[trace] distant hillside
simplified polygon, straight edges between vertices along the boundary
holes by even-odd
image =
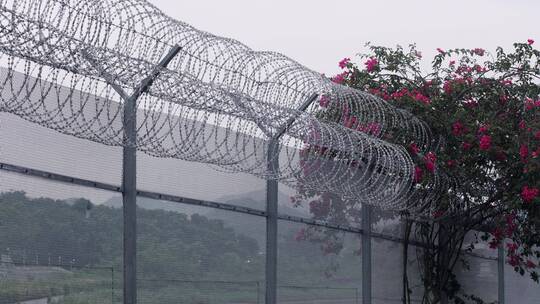
[[[207,217],[228,219],[220,214],[224,212],[229,213],[229,212],[214,209],[183,204],[140,197],[137,202],[139,208],[150,210],[157,210],[172,211],[190,215],[195,213],[207,215]],[[265,195],[264,189],[249,192],[223,196],[214,201],[218,202],[262,210],[266,210]],[[289,203],[289,197],[280,191],[278,194],[279,212],[295,216],[309,216],[309,213],[304,209],[292,207]],[[121,196],[114,196],[103,202],[102,205],[107,207],[118,208],[122,208],[122,200]],[[78,199],[69,199],[64,201],[70,204],[74,203]]]
[[[220,202],[242,206],[256,209],[265,210],[266,208],[266,201],[265,203],[266,195],[265,190],[258,190],[249,192],[223,196],[216,201]],[[278,196],[279,212],[295,216],[310,216],[306,209],[292,207],[289,196],[282,192],[278,192]]]
[[[93,205],[86,199],[70,200],[70,205],[66,201],[43,198],[29,198],[22,192],[6,192],[0,194],[0,254],[9,254],[15,263],[21,263],[29,252],[40,263],[49,263],[49,257],[54,257],[53,263],[65,263],[73,260],[77,266],[86,266],[120,264],[122,241],[122,213],[119,209],[101,205]],[[143,209],[138,211],[138,252],[140,263],[140,270],[148,277],[175,277],[178,273],[187,274],[203,274],[210,279],[228,275],[232,278],[248,273],[254,273],[258,269],[251,266],[254,262],[261,263],[259,255],[260,250],[255,240],[236,233],[233,229],[227,227],[222,221],[195,214],[188,216],[184,213],[171,212],[164,210],[147,210]],[[222,265],[228,265],[232,268],[223,269]],[[220,255],[212,254],[219,251]]]
[[[159,210],[176,212],[188,215],[199,214],[211,219],[221,220],[225,226],[233,229],[236,233],[248,236],[257,240],[259,246],[264,247],[266,232],[266,228],[264,218],[227,211],[209,208],[200,207],[145,198],[138,198],[138,206],[143,209],[150,210]],[[218,198],[217,202],[247,207],[262,210],[266,210],[265,193],[263,189],[244,193],[228,195]],[[291,207],[289,196],[281,192],[278,193],[279,212],[289,215],[303,217],[309,217],[309,213],[304,209]],[[280,235],[289,237],[298,231],[294,224],[283,222],[280,225]],[[122,208],[122,199],[119,195],[104,201],[103,206],[114,208]]]
[[[222,220],[227,226],[233,228],[236,233],[243,233],[252,238],[256,239],[261,247],[265,247],[266,233],[266,223],[264,218],[215,209],[204,215],[209,218]],[[266,205],[265,200],[265,192],[260,190],[241,194],[225,196],[219,199],[220,202],[264,210]],[[305,210],[291,207],[289,201],[289,197],[280,191],[278,194],[279,212],[295,216],[309,216]],[[291,238],[291,235],[295,235],[299,229],[297,224],[286,222],[280,222],[279,234],[281,238]]]

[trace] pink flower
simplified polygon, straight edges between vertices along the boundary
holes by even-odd
[[[367,126],[368,128],[368,132],[373,135],[378,136],[380,134],[381,128],[380,124],[376,123],[371,123]]]
[[[475,69],[477,73],[486,72],[487,70],[486,68],[476,64],[475,66],[474,64],[474,69]]]
[[[403,88],[398,91],[395,92],[390,95],[391,98],[394,99],[399,99],[405,96],[409,95],[409,92],[407,88]]]
[[[366,134],[369,130],[369,127],[367,125],[359,124],[358,125],[356,129],[358,131],[365,132]]]
[[[478,131],[481,134],[483,134],[487,132],[489,127],[488,125],[484,124],[482,125],[481,125]]]
[[[378,66],[378,60],[375,58],[373,57],[371,58],[365,62],[366,70],[369,72],[373,72]]]
[[[414,94],[414,99],[421,102],[425,104],[430,104],[431,102],[431,100],[426,96],[418,92],[416,92],[415,96]]]
[[[480,147],[480,149],[486,151],[484,150],[489,150],[491,146],[491,136],[487,135],[483,135],[480,139],[479,149]]]
[[[462,145],[462,149],[465,151],[469,150],[472,146],[472,144],[467,142],[463,142]]]
[[[464,106],[468,108],[474,108],[478,106],[478,101],[474,99],[468,99],[463,102]]]
[[[537,266],[535,263],[530,260],[527,260],[526,265],[527,268],[536,268]]]
[[[435,164],[431,162],[426,162],[425,165],[427,170],[432,173],[435,171]]]
[[[452,82],[450,81],[445,81],[444,86],[443,84],[443,89],[446,94],[451,94],[452,92]]]
[[[423,177],[423,171],[419,166],[415,167],[414,176],[414,180],[416,183],[420,183]]]
[[[451,60],[449,63],[449,66],[451,66],[455,65],[456,61],[455,60]]]
[[[506,222],[507,226],[505,232],[508,237],[512,236],[517,227],[517,224],[515,220],[516,219],[516,215],[512,213],[506,216]]]
[[[507,248],[510,253],[514,253],[518,248],[518,245],[514,243],[508,243],[507,246]]]
[[[440,54],[444,54],[445,52],[443,49],[439,48],[436,49]]]
[[[496,159],[500,161],[505,161],[507,158],[507,156],[504,151],[498,151],[496,154]]]
[[[524,129],[526,129],[526,122],[523,120],[521,120],[519,124],[519,128],[523,130]]]
[[[497,249],[497,248],[499,245],[499,240],[495,239],[494,239],[490,241],[489,244],[489,248],[492,249]]]
[[[491,249],[496,249],[499,245],[503,237],[503,233],[501,228],[500,227],[496,227],[491,233],[492,234],[494,238],[489,244],[489,245]]]
[[[435,162],[437,159],[436,154],[432,152],[428,152],[425,156],[424,159],[431,162]]]
[[[345,73],[338,74],[332,78],[332,80],[334,83],[341,84],[345,82],[345,80],[346,72],[343,72]]]
[[[328,105],[330,101],[329,97],[325,95],[322,95],[319,100],[319,103],[321,107],[326,108]]]
[[[481,48],[476,48],[472,50],[474,54],[478,55],[479,56],[484,56],[485,52],[485,50]]]
[[[435,171],[436,155],[432,152],[428,152],[424,157],[425,165],[426,169],[430,172],[432,173]]]
[[[515,267],[519,265],[519,260],[518,256],[514,255],[510,255],[512,256],[509,256],[508,260],[508,264],[513,267]]]
[[[355,126],[357,122],[357,117],[355,116],[351,116],[347,118],[345,118],[344,124],[346,128],[351,128],[355,127]]]
[[[522,162],[526,163],[529,154],[529,150],[527,145],[521,145],[519,151]]]
[[[527,43],[530,45],[534,44],[535,41],[533,39],[529,39],[528,38]]]
[[[512,83],[513,83],[511,79],[505,79],[500,81],[501,85],[505,86],[512,85]]]
[[[349,64],[351,59],[349,58],[346,58],[342,59],[339,63],[339,67],[342,69],[346,68],[348,64]]]
[[[528,97],[526,97],[525,100],[525,109],[527,110],[531,110],[535,107],[535,103],[533,99]]]
[[[524,186],[522,189],[521,196],[522,200],[527,203],[531,203],[538,195],[540,192],[540,190],[537,188],[529,188],[528,186]]]
[[[460,121],[456,121],[452,126],[452,133],[454,136],[458,136],[463,135],[466,131],[465,127],[464,126]]]
[[[504,237],[503,230],[502,231],[501,227],[496,227],[492,232],[492,233],[496,239],[500,240]]]
[[[409,147],[410,150],[413,155],[417,155],[418,154],[420,149],[419,148],[416,144],[416,142],[415,144],[414,142],[410,144]]]

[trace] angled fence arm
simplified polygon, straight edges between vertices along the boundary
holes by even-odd
[[[251,117],[257,117],[250,108],[246,107],[240,100],[239,97],[235,96],[231,96],[231,99],[236,106],[240,109],[251,115]],[[271,136],[270,132],[261,122],[256,119],[252,120],[262,132],[267,136]]]
[[[278,246],[277,242],[278,234],[278,180],[274,177],[275,173],[279,171],[279,140],[285,133],[287,129],[291,127],[301,113],[305,111],[317,98],[319,94],[313,94],[297,109],[298,111],[282,126],[277,131],[269,140],[267,155],[267,169],[271,176],[266,183],[266,203],[267,207],[266,228],[266,281],[265,304],[277,304],[277,264]]]
[[[83,55],[100,73],[105,80],[120,96],[124,102],[123,122],[124,136],[122,164],[123,162],[122,187],[123,209],[123,304],[137,304],[137,221],[136,208],[137,188],[136,177],[137,173],[136,168],[136,160],[137,122],[136,118],[137,110],[137,101],[139,97],[147,91],[161,71],[168,65],[181,49],[178,45],[175,45],[163,59],[158,64],[146,78],[142,80],[130,96],[119,86],[114,83],[114,79],[109,75],[106,75],[89,53],[82,51]]]

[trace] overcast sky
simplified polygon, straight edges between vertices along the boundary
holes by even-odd
[[[271,50],[280,52],[319,72],[329,75],[338,73],[337,62],[344,57],[352,57],[363,49],[364,44],[369,41],[375,44],[389,46],[397,44],[406,45],[415,41],[426,59],[436,53],[435,48],[482,47],[492,51],[497,46],[510,47],[513,42],[534,38],[540,45],[540,0],[429,0],[374,0],[368,1],[352,0],[186,0],[149,0],[173,18],[189,23],[195,27],[219,35],[237,39],[257,50]]]

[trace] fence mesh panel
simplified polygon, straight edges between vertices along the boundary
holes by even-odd
[[[78,178],[85,179],[118,186],[121,184],[122,168],[122,148],[102,145],[85,140],[62,134],[26,121],[16,116],[0,112],[0,158],[1,162]],[[39,190],[45,191],[40,195],[46,195],[47,188]]]
[[[518,273],[514,271],[513,267],[505,263],[505,295],[506,303],[540,303],[540,287],[537,282],[533,282],[526,273],[523,277]]]
[[[152,157],[142,153],[138,153],[137,167],[138,173],[137,179],[138,189],[142,190],[192,198],[200,200],[206,200],[232,204],[261,210],[265,210],[265,185],[264,181],[247,174],[239,173],[232,174],[219,171],[205,164],[184,161],[176,159],[158,158]]]
[[[421,271],[423,270],[420,266],[418,260],[422,258],[422,248],[409,244],[407,247],[407,265],[408,287],[408,292],[412,303],[421,303],[424,292],[424,288],[421,277]]]
[[[0,303],[10,304],[31,301],[38,303],[121,303],[122,297],[121,285],[122,229],[122,210],[103,205],[103,197],[112,196],[116,194],[97,190],[68,185],[1,171],[0,176],[1,185],[0,196]],[[47,189],[46,194],[41,195],[39,189]]]
[[[464,255],[462,261],[458,263],[455,271],[458,281],[462,286],[462,290],[460,290],[460,296],[467,298],[479,298],[488,303],[496,302],[498,298],[498,266],[497,261],[489,258]]]
[[[215,209],[138,198],[138,247],[137,251],[138,261],[138,287],[139,303],[177,303],[194,304],[259,303],[264,297],[264,290],[261,289],[264,278],[265,246],[264,218]]]
[[[354,304],[361,303],[361,278],[362,274],[360,250],[360,240],[358,235],[337,230],[283,221],[279,221],[278,238],[278,303],[327,303]]]
[[[508,263],[508,259],[506,256],[505,259],[504,272],[505,282],[504,286],[505,290],[505,299],[506,303],[540,303],[540,288],[539,284],[533,281],[528,273],[521,274],[515,271],[514,267]],[[505,247],[507,246],[505,243]]]
[[[470,299],[476,297],[481,299],[487,303],[490,303],[498,300],[498,262],[497,257],[498,253],[497,249],[490,248],[488,242],[481,239],[484,233],[476,231],[471,231],[466,234],[463,247],[465,253],[457,264],[455,272],[459,283],[462,285],[462,289],[459,293],[459,295]]]
[[[61,134],[29,123],[19,118],[1,113],[0,162],[111,185],[111,191],[99,190],[92,184],[85,186],[0,170],[0,303],[10,304],[32,300],[47,301],[54,303],[122,303],[122,200],[119,191],[121,183],[121,149],[93,143]],[[265,211],[265,182],[252,176],[219,172],[209,166],[177,160],[156,158],[138,152],[138,182],[140,191],[195,199],[190,203],[174,203],[142,196],[138,197],[138,291],[140,303],[235,304],[264,303],[266,232],[264,216],[220,209],[198,206],[196,201],[211,201]],[[362,263],[360,234],[283,220],[279,220],[278,260],[278,303],[362,303]],[[407,260],[403,260],[404,247],[402,243],[374,236],[372,240],[372,303],[399,303],[403,295],[403,271],[406,266],[413,303],[420,303],[423,292],[418,261],[421,257],[421,250],[409,244]],[[464,258],[466,264],[459,263],[456,272],[465,294],[476,296],[489,303],[497,300],[498,286],[497,252],[481,241]],[[317,217],[310,199],[297,206],[290,201],[295,191],[282,184],[278,197],[280,214],[291,219],[322,219],[334,226],[361,228],[360,213],[345,219],[339,216]],[[522,277],[506,264],[505,269],[505,291],[507,303],[535,303],[540,301],[540,288],[527,277]],[[390,213],[374,211],[373,217],[373,232],[395,240],[403,235],[403,222]],[[479,233],[471,232],[467,237],[465,245],[479,239]]]
[[[379,304],[402,303],[403,292],[403,244],[377,238],[372,238],[372,303]]]

